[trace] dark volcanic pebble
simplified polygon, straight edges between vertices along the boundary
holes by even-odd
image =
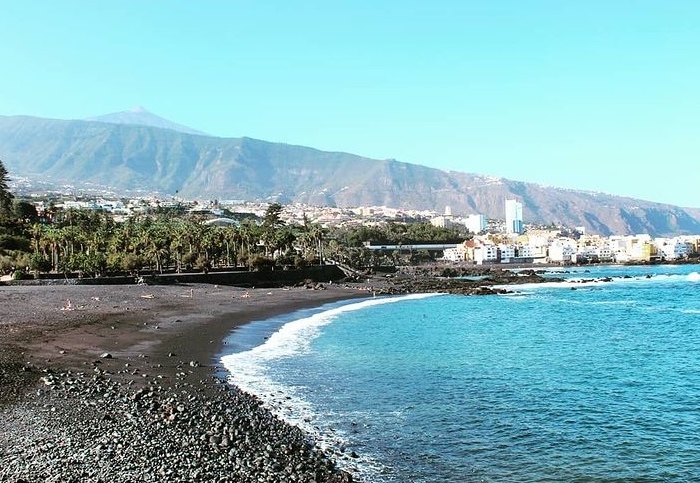
[[[98,373],[44,373],[40,380],[42,385],[19,403],[0,410],[0,482],[114,482],[352,482],[351,475],[336,468],[329,456],[315,447],[299,429],[286,424],[264,409],[255,397],[224,385],[203,392],[201,386],[183,383],[167,388],[153,381],[151,386],[136,388]]]

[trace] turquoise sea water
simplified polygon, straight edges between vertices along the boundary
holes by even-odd
[[[473,297],[445,295],[380,298],[329,306],[247,325],[230,336],[231,353],[222,358],[234,383],[258,395],[282,417],[312,433],[321,444],[358,454],[340,461],[368,482],[391,482],[700,481],[700,266],[654,266],[650,267],[604,267],[560,273],[568,282],[514,287],[512,295]],[[579,280],[612,277],[612,282]]]

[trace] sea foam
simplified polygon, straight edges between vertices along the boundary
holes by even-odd
[[[318,414],[311,404],[304,399],[299,388],[281,384],[269,375],[269,371],[276,361],[306,353],[311,350],[311,343],[320,333],[322,327],[331,323],[343,313],[365,309],[374,306],[442,295],[440,294],[409,294],[409,295],[373,298],[321,311],[310,316],[299,318],[285,324],[262,344],[251,349],[222,356],[221,361],[230,374],[228,378],[229,382],[249,393],[256,395],[271,412],[285,421],[302,429],[313,438],[316,444],[323,448],[340,448],[345,446],[343,434],[336,430],[323,429],[319,422],[325,417]],[[370,459],[366,457],[356,463],[370,471],[379,471],[378,465]]]

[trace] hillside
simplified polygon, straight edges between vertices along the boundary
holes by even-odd
[[[316,205],[345,206],[376,205],[442,211],[448,204],[455,214],[482,213],[492,218],[502,218],[504,198],[515,197],[523,201],[525,221],[543,223],[560,222],[570,226],[584,226],[591,232],[603,234],[649,233],[655,236],[684,233],[700,233],[699,210],[686,210],[679,207],[604,194],[561,189],[468,173],[449,172],[393,160],[375,160],[346,153],[326,152],[306,147],[267,142],[248,138],[219,138],[189,134],[157,127],[89,121],[67,121],[18,116],[0,116],[0,156],[10,173],[17,176],[39,176],[61,183],[102,185],[119,191],[139,189],[202,199],[272,200],[284,203],[298,202]]]

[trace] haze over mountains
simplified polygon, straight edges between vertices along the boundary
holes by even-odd
[[[168,129],[187,134],[191,134],[208,136],[208,134],[168,120],[150,112],[140,105],[129,110],[99,116],[85,119],[87,121],[94,121],[117,124],[158,127],[159,128]]]
[[[605,194],[562,189],[469,173],[449,172],[394,160],[377,160],[346,153],[320,151],[312,148],[263,141],[247,138],[216,138],[168,121],[140,108],[86,120],[59,120],[22,116],[0,116],[0,156],[11,175],[48,178],[56,183],[95,184],[121,191],[138,189],[200,199],[260,200],[345,207],[356,206],[383,206],[441,211],[449,205],[455,214],[481,213],[491,218],[503,218],[504,199],[514,197],[523,202],[525,222],[562,223],[568,226],[585,226],[589,232],[603,235],[645,233],[655,236],[700,232],[700,210],[679,207]]]

